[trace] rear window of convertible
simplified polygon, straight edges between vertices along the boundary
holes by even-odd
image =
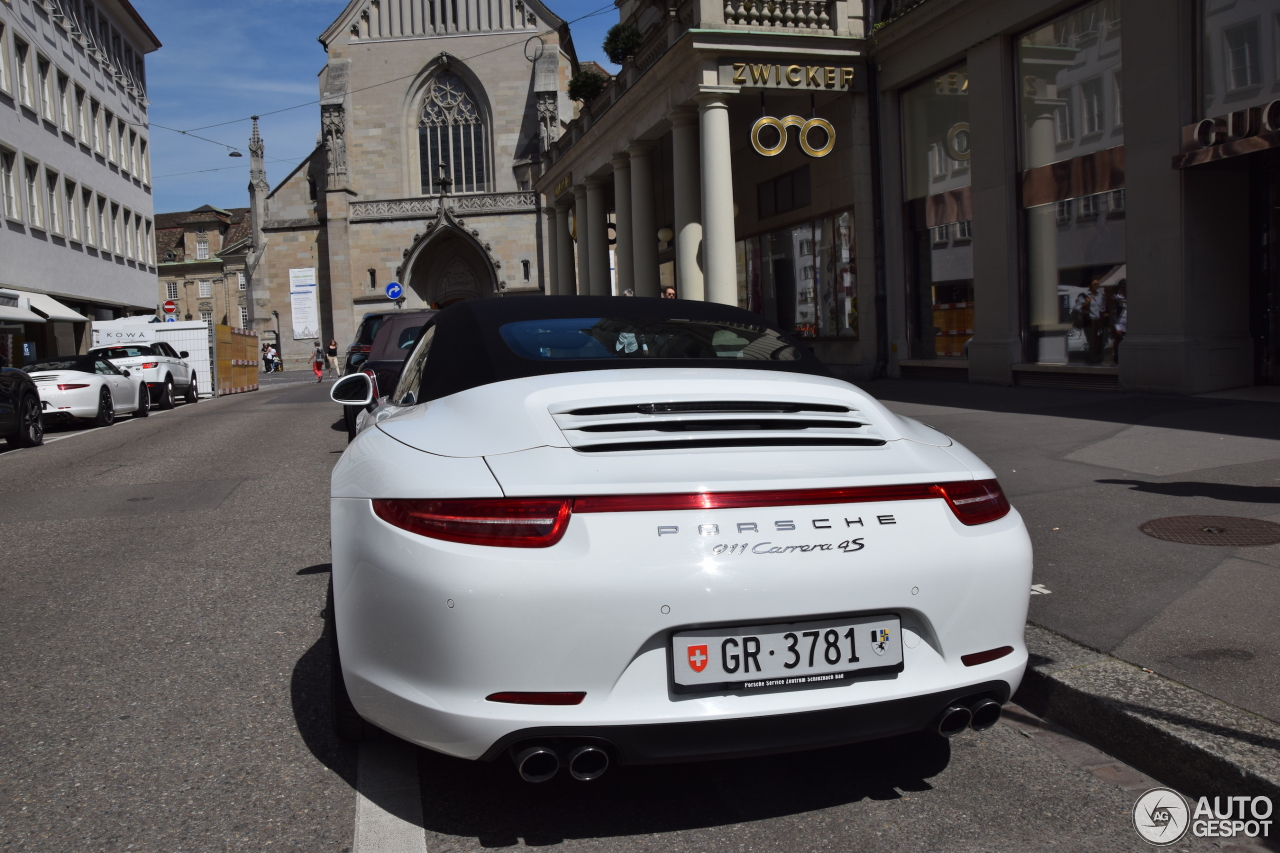
[[[629,319],[602,317],[583,317],[516,321],[499,326],[499,334],[510,349],[521,358],[544,360],[606,360],[681,359],[772,361],[793,361],[801,358],[798,349],[774,330],[761,326],[704,320],[680,319]]]

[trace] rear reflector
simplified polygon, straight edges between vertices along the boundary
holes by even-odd
[[[65,391],[89,387],[89,384],[85,383],[86,384],[58,384],[57,387],[60,390]]]
[[[498,692],[486,697],[487,701],[515,704],[536,705],[567,706],[578,705],[584,700],[586,692]]]
[[[1006,656],[1013,652],[1013,648],[1009,646],[1005,646],[976,653],[961,656],[962,663],[966,666],[973,666],[983,664]]]
[[[377,499],[372,502],[375,513],[389,524],[414,533],[432,538],[467,544],[531,548],[549,547],[560,540],[568,524],[571,504],[570,499],[510,499],[398,500]]]

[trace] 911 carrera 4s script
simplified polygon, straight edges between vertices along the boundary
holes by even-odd
[[[696,690],[755,689],[843,683],[853,673],[901,671],[903,660],[899,617],[892,615],[875,615],[831,620],[759,626],[739,626],[676,633],[672,638],[673,681],[677,686]]]

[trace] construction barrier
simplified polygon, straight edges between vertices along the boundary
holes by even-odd
[[[214,328],[214,341],[217,387],[215,395],[220,396],[257,390],[259,386],[257,380],[260,361],[259,339],[256,332],[217,324]]]

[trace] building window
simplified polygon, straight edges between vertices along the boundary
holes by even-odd
[[[139,142],[139,165],[141,169],[141,178],[144,185],[150,185],[149,158],[147,147],[147,142],[145,138],[141,138]]]
[[[421,190],[423,194],[434,194],[441,167],[451,182],[451,191],[455,193],[484,192],[490,190],[489,144],[487,124],[475,98],[461,78],[446,71],[428,83],[419,124]]]
[[[521,260],[522,268],[522,278],[524,282],[530,282],[531,278],[531,265],[529,260]]]
[[[153,233],[153,222],[148,218],[145,222],[145,232],[146,260],[148,264],[154,265],[155,261],[155,251]]]
[[[78,132],[78,138],[81,144],[88,145],[90,141],[89,134],[90,119],[88,111],[88,100],[84,89],[78,86],[75,88],[76,108],[79,123]]]
[[[1224,30],[1227,65],[1227,77],[1229,89],[1233,91],[1252,87],[1260,84],[1259,42],[1257,20],[1247,22]]]
[[[908,359],[954,359],[966,357],[971,334],[974,299],[972,244],[968,236],[971,225],[970,154],[969,81],[965,64],[939,73],[902,92],[901,106],[907,230],[905,251],[908,257]],[[1048,142],[1054,144],[1051,129]]]
[[[110,231],[108,219],[107,202],[103,197],[99,196],[97,201],[98,207],[97,215],[98,223],[98,245],[101,250],[110,252]]]
[[[811,202],[811,189],[809,167],[805,166],[757,185],[757,219],[763,219],[809,206]]]
[[[111,206],[111,248],[113,253],[117,255],[122,255],[122,241],[120,215],[120,209],[119,205],[113,203]]]
[[[242,305],[239,307],[240,319],[240,328],[245,329],[249,328],[249,311],[247,306]]]
[[[179,293],[179,286],[177,281],[171,281],[165,283],[166,289],[166,298],[169,300],[174,300],[178,299]]]
[[[1073,105],[1074,90],[1069,87],[1059,91],[1059,97],[1060,103],[1056,106],[1054,114],[1055,131],[1057,142],[1061,144],[1071,142],[1075,137],[1075,129]]]
[[[8,45],[8,39],[7,28],[3,20],[0,20],[0,91],[11,92],[11,87],[9,77],[10,57]]]
[[[107,148],[106,155],[108,162],[116,163],[116,155],[114,131],[114,115],[108,110],[104,110],[103,133],[106,138],[106,144]]]
[[[45,186],[46,190],[45,205],[49,227],[54,233],[61,233],[60,198],[58,183],[58,174],[46,168],[45,173]]]
[[[1085,136],[1100,132],[1104,129],[1104,114],[1102,84],[1101,79],[1095,78],[1084,82],[1080,85],[1082,101],[1082,131]]]
[[[118,161],[122,171],[129,171],[129,158],[127,144],[127,134],[125,121],[122,119],[117,119],[117,141]]]
[[[43,228],[43,217],[41,207],[39,180],[39,166],[28,160],[25,164],[25,190],[27,210],[27,221],[32,227]]]
[[[247,291],[247,281],[245,273],[242,271],[238,271],[237,273],[238,291]]]
[[[1122,122],[1122,40],[1119,17],[1124,4],[1108,1],[1089,4],[1019,36],[1016,42],[1022,91],[1019,101],[1022,144],[1020,155],[1025,252],[1023,304],[1025,308],[1024,360],[1047,364],[1114,365],[1127,330],[1124,189],[1110,182],[1123,171],[1116,168],[1124,142]],[[1071,86],[1079,91],[1079,133],[1088,145],[1083,154],[1075,147],[1056,144],[1053,122],[1059,121],[1043,95]],[[1045,62],[1045,48],[1063,31],[1083,32],[1086,21],[1105,22],[1105,38],[1075,41],[1070,64]],[[1050,163],[1056,180],[1042,180]],[[1027,180],[1033,170],[1038,180]]]
[[[64,177],[64,192],[67,236],[71,240],[79,242],[81,238],[80,231],[80,217],[78,201],[78,190],[76,184]]]
[[[71,97],[69,77],[59,72],[57,76],[57,85],[60,121],[62,131],[68,134],[74,135],[74,112],[75,104]]]
[[[95,226],[93,193],[89,190],[83,190],[81,198],[82,203],[84,232],[85,242],[89,245],[94,247],[97,243],[95,236]]]
[[[37,57],[37,64],[38,80],[40,91],[40,101],[42,117],[51,123],[56,121],[56,112],[54,104],[53,79],[50,62],[42,57]]]
[[[101,106],[95,99],[91,99],[90,114],[91,112],[90,121],[92,136],[92,144],[93,150],[99,154],[103,154],[102,113]]]
[[[212,325],[213,314],[212,309],[201,309],[199,312],[200,319],[210,325]]]
[[[209,257],[209,243],[208,239],[196,239],[196,260],[207,260]]]
[[[3,203],[3,213],[7,218],[20,219],[15,171],[16,155],[12,152],[0,150],[0,199]]]
[[[127,258],[135,258],[132,225],[132,218],[131,211],[126,208],[122,212],[122,221],[123,243],[124,253]]]
[[[33,110],[35,106],[33,89],[31,81],[30,60],[30,47],[20,39],[14,38],[14,53],[15,69],[18,92],[18,101]]]
[[[198,296],[201,298],[212,298],[212,282],[209,280],[201,280],[198,284]]]

